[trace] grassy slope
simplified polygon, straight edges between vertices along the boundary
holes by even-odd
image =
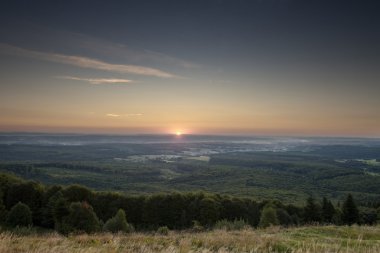
[[[125,252],[138,253],[143,252],[147,253],[154,252],[242,252],[306,252],[310,253],[323,252],[334,252],[361,253],[380,252],[380,227],[355,226],[351,227],[343,227],[327,226],[321,227],[313,226],[287,229],[283,228],[271,228],[264,230],[224,231],[220,230],[200,233],[178,232],[172,232],[167,236],[148,234],[134,233],[126,236],[106,234],[92,235],[83,235],[64,237],[55,234],[43,235],[19,236],[4,233],[0,234],[0,253],[29,252],[29,253],[60,252],[64,253],[69,252]]]

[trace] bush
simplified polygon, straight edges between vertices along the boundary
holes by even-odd
[[[204,230],[204,227],[198,222],[200,221],[194,220],[193,219],[193,223],[192,230],[195,232],[200,232]]]
[[[32,226],[24,227],[26,226],[21,227],[17,226],[18,227],[15,227],[7,230],[10,232],[15,235],[20,236],[34,236],[39,233],[41,233],[41,231],[37,228],[39,227],[30,227]]]
[[[98,218],[93,210],[93,208],[86,202],[75,202],[70,205],[70,211],[69,215],[64,219],[65,223],[67,223],[62,225],[68,225],[71,229],[73,231],[83,232],[90,233],[96,232],[100,230],[100,224]]]
[[[125,211],[121,209],[119,209],[115,216],[111,218],[104,224],[103,229],[104,231],[113,232],[111,233],[123,232],[128,233],[133,231],[133,227],[129,224],[127,223]]]
[[[261,215],[260,220],[259,226],[265,228],[274,225],[278,225],[279,223],[277,216],[276,209],[270,205],[266,205],[263,210]]]
[[[23,227],[27,227],[32,225],[32,214],[30,209],[27,205],[20,202],[18,203],[12,207],[8,215],[6,222],[9,226],[15,227],[18,226]]]
[[[160,226],[157,230],[157,234],[164,235],[168,235],[170,230],[169,229],[167,226],[162,226],[161,228]]]
[[[243,219],[236,219],[233,221],[229,221],[225,219],[217,221],[214,227],[214,229],[223,229],[228,231],[233,230],[241,230],[245,228],[249,227],[249,223],[248,225]]]

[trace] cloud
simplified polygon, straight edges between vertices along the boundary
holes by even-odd
[[[106,114],[107,117],[120,117],[120,115],[111,113]]]
[[[182,59],[158,52],[147,49],[137,48],[121,43],[116,43],[103,38],[95,37],[80,33],[53,29],[28,22],[19,19],[18,22],[13,22],[9,29],[7,36],[10,40],[8,41],[29,41],[31,45],[35,45],[35,50],[46,51],[54,51],[58,49],[63,49],[75,52],[75,51],[86,52],[90,55],[95,55],[101,59],[116,59],[119,61],[126,61],[130,64],[137,65],[144,65],[160,67],[164,66],[171,70],[172,67],[188,69],[201,68],[201,65]],[[13,33],[18,30],[23,30],[23,33]]]
[[[8,54],[15,55],[43,60],[75,66],[83,68],[87,68],[119,73],[126,74],[134,74],[148,76],[152,76],[164,78],[172,78],[177,77],[172,74],[158,69],[135,65],[113,64],[98,60],[86,57],[78,56],[66,55],[53,53],[49,53],[31,50],[26,49],[6,44],[0,43],[0,52],[4,54]]]
[[[61,32],[60,36],[64,37],[63,41],[67,44],[71,44],[73,48],[81,48],[85,50],[89,50],[98,54],[107,56],[111,56],[113,58],[125,59],[136,63],[140,62],[149,63],[155,65],[165,65],[173,67],[174,66],[183,68],[188,69],[194,69],[202,67],[198,64],[197,64],[162,53],[149,50],[143,50],[135,49],[126,45],[118,43],[111,42],[103,39],[95,38],[87,35],[76,33],[65,32]]]
[[[131,114],[127,114],[121,115],[126,117],[130,117],[133,116],[131,117],[136,116],[143,116],[143,114],[139,113],[133,113]]]
[[[116,117],[114,118],[121,117],[132,117],[139,116],[143,116],[143,114],[141,113],[136,113],[124,114],[120,115],[120,114],[109,113],[105,115],[108,117]]]
[[[69,76],[60,76],[56,78],[64,79],[80,81],[88,82],[92,84],[122,84],[134,82],[132,80],[126,79],[106,78],[84,78]]]

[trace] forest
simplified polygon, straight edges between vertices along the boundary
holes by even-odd
[[[308,224],[332,224],[341,225],[364,224],[373,225],[378,221],[380,213],[380,203],[373,203],[365,205],[358,205],[349,193],[344,202],[334,205],[328,198],[316,199],[310,196],[302,207],[271,200],[257,201],[251,198],[245,198],[202,192],[174,193],[142,195],[129,195],[112,192],[105,192],[95,191],[80,185],[61,186],[57,185],[46,185],[33,181],[27,181],[3,172],[0,176],[0,218],[4,229],[13,229],[19,227],[37,227],[42,229],[55,230],[61,234],[78,233],[91,233],[103,231],[117,232],[146,231],[160,231],[164,234],[166,230],[193,230],[198,231],[220,227],[232,228],[248,226],[255,227],[266,227],[274,225],[289,226],[298,226]]]
[[[48,185],[62,185],[79,184],[98,191],[110,191],[135,195],[162,193],[203,191],[218,194],[252,198],[259,201],[276,200],[286,204],[302,205],[310,195],[319,200],[326,197],[336,205],[344,200],[350,192],[359,203],[376,202],[380,197],[380,145],[378,141],[363,139],[291,139],[265,138],[225,139],[228,137],[203,137],[203,142],[196,136],[182,137],[178,140],[173,137],[151,136],[142,137],[98,136],[66,136],[36,135],[6,136],[0,137],[0,172],[10,173],[25,179],[35,180]]]

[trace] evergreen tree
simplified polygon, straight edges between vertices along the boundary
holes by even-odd
[[[351,225],[355,223],[359,223],[360,218],[359,213],[359,211],[355,203],[352,195],[350,193],[347,197],[347,198],[343,204],[342,211],[342,220],[344,224],[346,224]]]
[[[63,234],[66,234],[70,232],[70,227],[65,221],[70,213],[69,207],[69,203],[62,197],[56,200],[53,206],[52,212],[54,224],[54,229]]]
[[[262,228],[268,227],[272,225],[278,225],[279,223],[277,216],[276,210],[271,204],[267,204],[263,209],[260,218],[259,227],[264,227]]]
[[[127,223],[125,211],[121,209],[119,209],[115,216],[111,218],[105,223],[103,227],[104,231],[108,231],[114,233],[119,232],[123,232],[127,233],[132,231],[132,227],[131,225]]]
[[[55,221],[54,216],[54,214],[55,212],[59,212],[58,209],[56,211],[55,209],[57,205],[58,201],[62,201],[63,200],[63,196],[61,192],[59,191],[58,191],[52,195],[47,201],[47,202],[43,208],[42,211],[42,225],[47,228],[54,228]],[[67,211],[66,212],[64,215],[64,216],[68,214],[68,209],[66,208]]]
[[[333,218],[336,212],[336,211],[332,203],[324,197],[322,203],[322,216],[323,222],[328,223],[333,223]]]
[[[33,224],[32,221],[32,213],[30,209],[27,205],[20,202],[13,206],[9,212],[6,222],[9,225],[13,227],[20,226],[30,226]]]
[[[307,223],[320,222],[321,220],[321,210],[320,206],[316,203],[315,202],[314,198],[310,196],[307,200],[307,203],[305,207],[304,208],[304,221]]]

